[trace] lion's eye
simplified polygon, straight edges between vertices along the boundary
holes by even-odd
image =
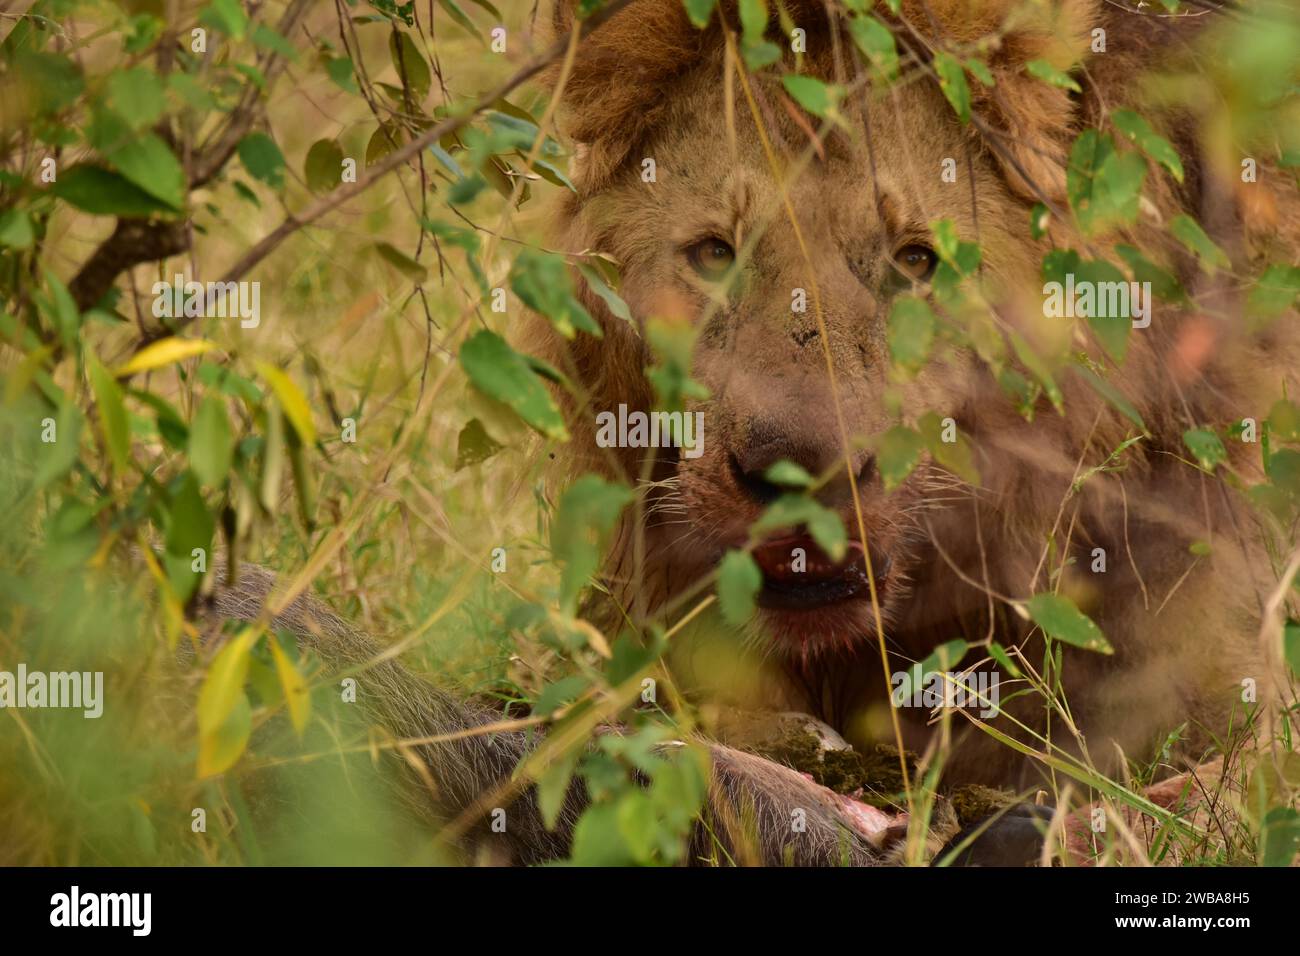
[[[925,282],[930,279],[937,265],[937,257],[934,251],[927,247],[919,244],[908,244],[896,251],[893,256],[895,267],[904,277],[917,282]]]
[[[715,237],[711,237],[694,244],[687,249],[687,256],[692,266],[699,275],[708,280],[717,280],[723,277],[735,262],[735,252],[732,246],[724,240]]]

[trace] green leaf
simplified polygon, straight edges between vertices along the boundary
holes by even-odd
[[[66,285],[47,269],[45,276],[50,292],[48,300],[38,296],[37,301],[43,313],[47,315],[58,332],[63,342],[70,348],[77,343],[77,337],[81,329],[82,315]]]
[[[509,406],[528,424],[544,436],[554,440],[568,441],[569,435],[559,408],[525,357],[513,349],[498,335],[488,330],[481,330],[463,344],[460,353],[461,364],[474,386],[485,395]]]
[[[1127,294],[1129,287],[1126,277],[1116,268],[1107,262],[1099,260],[1081,260],[1075,269],[1077,282],[1090,284],[1094,292],[1092,314],[1086,317],[1088,324],[1107,353],[1118,363],[1124,362],[1133,320],[1131,313],[1134,305]],[[1112,297],[1101,293],[1106,288],[1114,289],[1122,287],[1126,294]],[[1113,315],[1109,308],[1112,304],[1116,307]],[[1120,307],[1127,302],[1127,308]]]
[[[579,593],[599,567],[603,554],[603,546],[623,510],[636,496],[625,485],[607,482],[595,474],[586,474],[575,481],[560,498],[551,530],[551,546],[556,559],[563,564],[560,591],[561,605],[570,612],[575,607]]]
[[[785,88],[804,110],[817,116],[825,118],[833,114],[842,91],[815,78],[808,76],[792,74],[783,77],[782,81]]]
[[[427,95],[431,85],[431,72],[428,64],[409,35],[403,31],[395,30],[390,34],[389,47],[391,60],[404,89],[408,92],[415,106],[419,106]]]
[[[944,441],[945,423],[938,413],[930,411],[923,414],[918,422],[918,431],[925,440],[926,445],[936,463],[973,485],[980,484],[980,476],[974,462],[974,455],[968,440],[953,426],[955,441]]]
[[[179,211],[185,202],[185,189],[184,172],[179,162],[160,137],[150,132],[137,137],[111,152],[107,157],[124,177],[145,192],[165,203],[174,210]]]
[[[1183,437],[1184,442],[1202,468],[1208,471],[1212,471],[1220,464],[1227,460],[1227,452],[1219,436],[1211,430],[1202,428],[1196,428],[1184,432]]]
[[[947,264],[958,277],[974,275],[980,266],[982,254],[979,244],[959,240],[954,222],[950,219],[942,219],[930,223],[930,229],[935,241],[935,250],[943,263]]]
[[[941,645],[925,658],[902,672],[902,680],[894,690],[895,700],[901,699],[905,700],[924,689],[932,675],[949,673],[954,670],[962,659],[969,651],[970,645],[962,639],[955,639]],[[945,680],[940,685],[941,693],[949,686]]]
[[[181,601],[187,600],[197,586],[200,575],[192,570],[192,553],[195,548],[209,551],[214,530],[213,517],[203,499],[198,482],[192,471],[186,471],[176,482],[168,505],[164,560],[172,586]]]
[[[801,466],[786,459],[781,459],[767,469],[764,473],[764,478],[771,483],[788,487],[799,488],[809,488],[814,482],[814,477]]]
[[[210,91],[194,77],[187,73],[173,72],[167,77],[167,84],[169,91],[186,105],[200,111],[211,111],[216,109],[216,103]]]
[[[278,505],[286,456],[285,415],[271,408],[266,417],[266,423],[262,454],[262,469],[258,489],[259,499],[264,509],[269,513],[275,513]]]
[[[1300,268],[1278,264],[1273,264],[1268,267],[1251,289],[1248,302],[1252,314],[1268,317],[1277,316],[1293,307],[1300,292]]]
[[[352,60],[348,57],[326,58],[324,64],[326,73],[335,84],[346,92],[357,95],[360,91],[356,85]]]
[[[475,37],[481,40],[481,35],[474,23],[462,9],[452,0],[438,0],[439,5],[447,12],[458,25]]]
[[[59,180],[50,188],[53,194],[74,206],[92,214],[142,218],[159,213],[173,213],[174,208],[146,192],[117,173],[96,165],[80,164],[60,174]]]
[[[26,211],[14,207],[0,212],[0,245],[19,250],[24,250],[30,248],[34,242],[35,236],[31,220]]]
[[[1260,865],[1270,867],[1289,867],[1294,863],[1297,851],[1300,851],[1300,814],[1295,809],[1285,806],[1275,806],[1268,810],[1261,821],[1259,842],[1260,846],[1259,859]]]
[[[894,362],[909,373],[914,373],[923,367],[929,359],[935,335],[936,325],[935,315],[925,300],[914,296],[900,296],[895,299],[890,310],[887,332],[889,348]]]
[[[403,253],[387,242],[380,242],[375,244],[376,250],[381,257],[405,276],[417,284],[423,283],[427,277],[427,271],[424,266]]]
[[[752,556],[743,551],[732,550],[727,553],[720,564],[717,588],[719,606],[725,622],[733,626],[740,626],[751,618],[755,610],[755,598],[762,585],[762,573]]]
[[[1141,429],[1144,433],[1148,431],[1144,421],[1137,410],[1118,389],[1103,377],[1081,363],[1074,366],[1074,371],[1110,404]]]
[[[127,472],[130,458],[130,438],[126,411],[122,392],[113,376],[92,355],[88,360],[88,372],[98,408],[101,430],[116,474],[122,476]]]
[[[1019,678],[1021,675],[1021,671],[1009,654],[1001,645],[995,643],[989,645],[987,649],[990,655],[997,664],[1009,675],[1014,678]]]
[[[1029,74],[1054,86],[1077,93],[1082,93],[1081,86],[1068,74],[1058,69],[1048,62],[1041,59],[1030,60],[1026,65],[1026,69]]]
[[[454,468],[458,471],[466,467],[481,463],[494,455],[504,447],[491,436],[478,418],[473,418],[463,427],[458,435],[456,456]]]
[[[1203,268],[1212,275],[1218,268],[1227,269],[1232,265],[1226,254],[1209,237],[1195,220],[1184,214],[1179,214],[1170,221],[1170,229],[1174,236],[1190,251],[1198,257]]]
[[[765,0],[740,0],[739,9],[743,37],[746,41],[755,42],[763,39],[768,25],[768,12]]]
[[[978,58],[970,58],[964,61],[965,69],[978,80],[984,87],[992,87],[996,85],[995,78],[988,66],[984,61]]]
[[[1052,368],[1019,332],[1011,331],[1009,338],[1017,357],[1025,367],[1039,382],[1056,410],[1063,413],[1063,395],[1052,373]]]
[[[876,444],[877,463],[886,490],[892,490],[904,481],[920,461],[920,457],[926,446],[924,438],[915,430],[899,425],[891,428],[880,437]]]
[[[590,680],[583,675],[572,675],[548,684],[536,698],[531,711],[536,715],[551,716],[560,708],[575,703],[591,686]]]
[[[213,0],[201,16],[203,20],[214,25],[220,30],[236,40],[243,38],[249,22],[239,0]]]
[[[684,7],[692,24],[698,29],[702,29],[708,24],[717,0],[683,0]]]
[[[108,104],[133,130],[145,129],[155,124],[164,112],[166,105],[162,81],[152,70],[144,67],[136,67],[110,74],[107,84]]]
[[[860,16],[851,18],[848,22],[849,33],[855,44],[876,70],[879,76],[886,80],[891,80],[898,75],[899,59],[895,39],[892,32],[879,20],[872,16]]]
[[[1267,421],[1270,436],[1278,440],[1288,442],[1300,442],[1300,408],[1291,402],[1284,399],[1280,399],[1271,407]]]
[[[848,536],[839,515],[810,498],[799,494],[785,494],[772,503],[751,527],[751,533],[761,536],[773,531],[805,526],[817,545],[834,561],[842,560],[847,550]]]
[[[1117,129],[1149,157],[1167,169],[1177,182],[1182,183],[1184,179],[1184,170],[1179,155],[1169,141],[1155,133],[1145,119],[1131,110],[1118,110],[1110,117]]]
[[[1163,301],[1172,302],[1183,302],[1187,296],[1175,277],[1169,272],[1153,263],[1134,247],[1124,244],[1116,244],[1115,250],[1130,268],[1135,281],[1142,283],[1151,283],[1152,294]]]
[[[241,162],[251,175],[278,190],[283,184],[285,161],[282,153],[272,138],[264,132],[254,131],[243,138],[238,145],[237,149]]]
[[[1046,233],[1051,220],[1051,213],[1043,203],[1036,203],[1031,211],[1031,236],[1036,240],[1042,238]]]
[[[255,366],[262,377],[272,389],[284,413],[304,445],[314,445],[316,441],[316,434],[311,414],[310,406],[304,394],[287,374],[278,368],[265,362],[256,362]]]
[[[64,398],[54,416],[54,441],[39,444],[38,464],[33,479],[34,486],[40,489],[66,474],[78,460],[80,448],[79,439],[85,420],[83,414],[75,404]],[[42,433],[45,427],[43,423],[38,423],[38,428]]]
[[[1071,152],[1067,174],[1067,197],[1081,228],[1088,235],[1097,234],[1117,222],[1134,223],[1137,217],[1141,190],[1146,174],[1146,164],[1137,153],[1118,153],[1109,135],[1088,128],[1077,138]]]
[[[1273,487],[1278,491],[1292,498],[1300,498],[1300,452],[1289,449],[1283,449],[1270,454],[1266,462],[1265,471]]]
[[[234,448],[233,438],[224,400],[214,395],[206,395],[195,412],[188,439],[188,453],[191,467],[202,484],[209,487],[220,487],[224,482],[232,465]]]
[[[601,328],[573,294],[571,280],[566,263],[561,256],[526,248],[516,258],[510,273],[511,288],[526,306],[547,318],[565,338],[573,338],[578,329],[599,337],[603,335]]]
[[[962,66],[951,54],[941,52],[934,57],[933,66],[939,78],[941,89],[962,123],[969,123],[971,116],[971,93]]]
[[[264,24],[259,23],[253,30],[251,38],[255,44],[270,50],[288,59],[293,60],[297,59],[297,50],[289,40],[275,30]]]
[[[589,286],[606,304],[612,314],[625,321],[631,321],[632,317],[628,305],[605,280],[596,268],[585,263],[578,263],[577,269],[587,282]]]
[[[407,138],[401,126],[393,121],[386,121],[378,126],[367,142],[365,161],[367,167],[373,165],[404,144]],[[449,200],[453,202],[466,201],[454,198],[449,195]]]
[[[1283,643],[1284,647],[1284,656],[1293,674],[1300,678],[1300,622],[1292,621],[1287,621],[1284,627]]]
[[[84,81],[76,61],[66,53],[58,54],[23,50],[16,53],[7,81],[19,80],[32,99],[37,112],[46,115],[55,113],[73,104],[84,91]]]
[[[620,823],[618,802],[591,805],[582,815],[574,829],[571,862],[578,866],[593,867],[628,866],[638,862],[624,842]],[[712,4],[715,0],[683,0],[689,7],[705,3]]]
[[[335,140],[321,139],[312,145],[304,161],[304,178],[309,189],[314,193],[323,194],[329,193],[341,183],[343,157],[343,151]]]
[[[749,70],[757,70],[781,59],[781,50],[765,38],[769,21],[767,5],[764,0],[740,0],[739,9],[742,27],[741,53]]]
[[[1057,594],[1041,593],[1033,596],[1025,605],[1032,620],[1037,624],[1051,637],[1076,647],[1105,654],[1113,654],[1113,649],[1102,632],[1092,620],[1081,612],[1069,598]]]

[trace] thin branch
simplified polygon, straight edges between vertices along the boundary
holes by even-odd
[[[442,138],[461,129],[476,116],[540,73],[565,53],[570,39],[565,37],[553,45],[544,55],[523,67],[504,83],[481,98],[471,110],[444,120],[384,157],[354,182],[345,184],[317,200],[298,213],[289,215],[282,223],[250,249],[231,266],[220,280],[222,284],[238,281],[290,236],[356,196]],[[580,38],[588,35],[632,0],[615,0],[602,10],[582,22]],[[187,316],[174,324],[174,332],[191,323],[195,317]],[[147,340],[139,343],[137,350],[148,344]]]

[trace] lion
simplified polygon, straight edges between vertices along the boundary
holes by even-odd
[[[763,577],[756,616],[737,634],[706,625],[672,648],[674,671],[703,701],[814,715],[864,751],[885,740],[925,753],[935,738],[928,708],[896,708],[900,725],[889,733],[889,680],[951,639],[992,640],[1042,660],[1042,631],[1016,610],[1044,591],[1068,595],[1101,629],[1112,655],[1066,646],[1056,676],[1070,711],[1051,731],[1051,744],[1107,774],[1149,757],[1174,730],[1188,766],[1243,713],[1243,681],[1275,686],[1260,635],[1261,609],[1276,580],[1240,490],[1188,462],[1184,431],[1261,420],[1295,382],[1297,348],[1290,321],[1248,332],[1236,301],[1159,227],[1184,211],[1216,225],[1218,241],[1247,269],[1300,251],[1295,191],[1264,161],[1255,194],[1232,189],[1207,152],[1194,113],[1142,96],[1141,74],[1186,66],[1212,16],[1154,17],[1098,0],[905,1],[894,24],[913,78],[881,89],[853,85],[867,70],[835,4],[784,3],[807,42],[799,69],[850,90],[831,123],[793,105],[775,77],[736,78],[738,11],[726,2],[701,31],[676,0],[637,0],[586,39],[559,88],[567,133],[578,145],[574,185],[558,216],[558,245],[609,254],[622,267],[622,294],[634,316],[690,328],[696,341],[691,373],[708,395],[687,399],[686,412],[704,416],[700,454],[597,446],[592,422],[602,411],[655,408],[654,346],[643,325],[618,319],[590,290],[582,298],[604,335],[566,340],[539,320],[531,340],[580,387],[566,396],[575,440],[569,467],[643,484],[650,521],[624,523],[606,567],[614,622],[629,609],[644,621],[696,593],[784,490],[770,469],[785,461],[826,479],[816,495],[848,528],[847,556],[832,561],[802,526],[767,535],[751,551]],[[1040,263],[1048,251],[1096,245],[1056,212],[1037,241],[1028,235],[1032,209],[1066,209],[1071,143],[1123,104],[1152,117],[1183,159],[1181,182],[1150,163],[1139,220],[1117,234],[1166,266],[1200,307],[1157,306],[1150,325],[1133,329],[1122,365],[1084,324],[1045,330]],[[927,294],[940,259],[929,224],[949,219],[959,241],[979,242],[982,288],[996,318],[997,347],[952,347],[906,381],[892,374],[887,321],[895,297]],[[1030,748],[1008,746],[972,725],[957,728],[943,774],[949,784],[985,784],[1032,792],[1048,773],[1039,757],[1048,728],[1042,698],[1025,695],[989,724]],[[950,422],[970,449],[976,480],[924,453],[908,476],[886,491],[879,435],[932,411]],[[1056,404],[1045,388],[1019,409],[1004,395],[998,365],[1034,377],[1007,341],[1045,342],[1055,335],[1109,378],[1122,398],[1108,398],[1085,374],[1062,370]],[[991,86],[973,85],[974,123],[962,124],[930,67],[937,49],[986,50]],[[1230,466],[1251,481],[1262,477],[1256,445],[1230,441]],[[1050,85],[1025,68],[1045,62],[1070,81]],[[980,647],[951,668],[996,667]],[[557,33],[571,28],[571,4],[557,5]],[[715,732],[727,741],[727,709],[715,709]],[[791,307],[802,293],[817,300],[804,311]],[[774,16],[767,35],[788,44]]]
[[[1272,323],[1243,322],[1239,288],[1199,262],[1162,227],[1182,212],[1198,217],[1242,274],[1300,252],[1300,205],[1261,152],[1254,189],[1234,189],[1192,110],[1137,82],[1152,70],[1192,70],[1214,15],[1154,16],[1101,0],[903,0],[896,16],[876,8],[899,42],[901,77],[884,84],[851,39],[854,3],[784,0],[760,34],[782,51],[778,70],[741,73],[737,3],[723,0],[700,30],[679,0],[630,0],[589,33],[548,79],[560,102],[561,132],[576,144],[572,185],[554,216],[554,246],[575,254],[594,250],[617,262],[631,322],[610,312],[607,293],[578,282],[578,296],[603,333],[566,338],[535,315],[525,339],[574,386],[561,392],[573,436],[562,469],[637,484],[646,503],[624,515],[587,616],[611,630],[679,620],[666,663],[706,726],[713,779],[690,859],[807,865],[895,863],[909,821],[824,788],[761,737],[792,722],[817,737],[820,750],[865,753],[892,743],[903,774],[928,772],[927,786],[989,785],[1028,797],[1067,765],[1122,777],[1130,763],[1154,760],[1205,785],[1208,743],[1264,712],[1283,682],[1272,634],[1277,578],[1246,491],[1262,477],[1258,443],[1228,440],[1222,470],[1190,461],[1184,432],[1264,423],[1300,368],[1293,309]],[[574,785],[555,827],[545,827],[531,787],[516,795],[508,833],[490,833],[481,812],[535,746],[537,737],[493,726],[499,715],[413,677],[319,603],[300,597],[277,622],[344,667],[377,658],[383,693],[366,698],[375,720],[412,739],[440,795],[433,816],[465,822],[460,845],[503,862],[532,863],[564,855],[586,796]],[[1074,140],[1124,105],[1138,108],[1181,157],[1178,178],[1147,159],[1139,214],[1102,241],[1080,233],[1069,212]],[[1188,294],[1177,304],[1161,300],[1126,336],[1122,363],[1094,324],[1047,316],[1041,262],[1055,248],[1121,266],[1118,244],[1141,250],[1144,277],[1171,275]],[[698,449],[603,447],[596,422],[620,409],[656,409],[660,334],[693,341],[682,411],[704,423]],[[952,320],[934,285],[963,243],[979,245],[970,335],[936,333],[928,360],[900,375],[891,350],[891,313],[898,300],[920,301]],[[959,815],[941,801],[926,818],[925,856],[949,843],[961,862],[1028,863],[1042,859],[1045,808],[1029,804],[959,833]],[[985,698],[934,721],[929,706],[909,707],[894,678],[958,639],[965,658],[939,661],[950,673],[993,674],[1010,688],[991,715]],[[787,494],[790,474],[814,478],[812,497],[847,529],[842,558],[823,548],[802,519],[752,537],[749,528]],[[742,627],[724,625],[707,596],[726,554],[748,550],[761,576],[754,613]],[[210,599],[214,617],[254,617],[273,579],[249,568],[238,591],[218,589]],[[957,114],[964,98],[935,66],[946,51],[980,58],[988,75],[968,86],[970,122]],[[882,436],[939,424],[956,441],[916,446],[906,469]],[[834,104],[797,103],[777,74],[795,72],[833,84]],[[1034,600],[1071,618],[1049,655]],[[555,33],[573,30],[574,0],[556,0]],[[1185,790],[1176,776],[1148,799],[1171,807]],[[1052,696],[1022,692],[1031,677]]]

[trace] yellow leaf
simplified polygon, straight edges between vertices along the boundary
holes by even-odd
[[[142,371],[147,371],[202,354],[217,347],[212,343],[201,339],[186,339],[172,336],[152,343],[144,348],[116,370],[114,374],[118,377],[128,376]]]
[[[4,401],[6,406],[13,406],[52,353],[53,345],[46,345],[35,349],[26,355],[24,359],[10,372],[5,385],[5,396]]]
[[[311,701],[306,682],[277,640],[271,639],[270,644],[276,668],[287,704],[291,723],[299,734],[304,731],[310,719]]]
[[[260,633],[260,627],[249,626],[228,642],[218,653],[210,665],[200,692],[197,708],[197,715],[201,738],[218,731],[226,724],[239,699],[243,696],[243,688],[248,668],[249,653]]]
[[[279,369],[266,363],[258,362],[256,368],[273,390],[283,411],[304,444],[313,445],[316,441],[316,433],[312,420],[310,407],[302,392],[289,376]]]
[[[234,764],[245,750],[251,733],[251,709],[246,695],[240,690],[233,700],[229,714],[221,724],[202,733],[200,737],[197,772],[200,779],[222,773]]]

